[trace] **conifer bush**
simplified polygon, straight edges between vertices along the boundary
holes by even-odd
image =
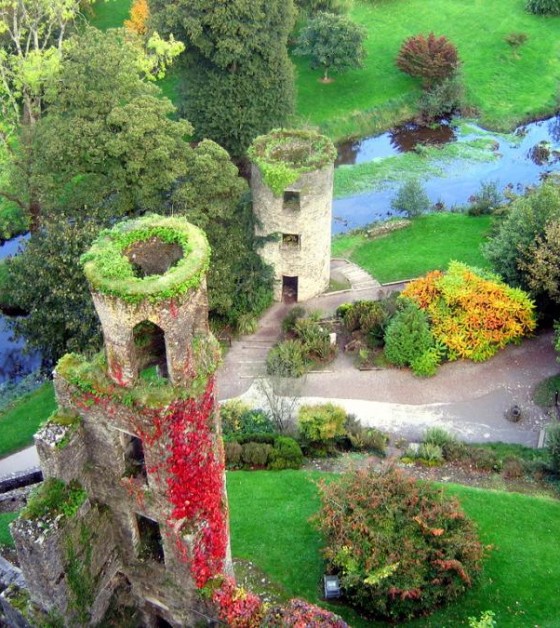
[[[560,0],[527,0],[526,7],[527,11],[534,14],[541,15],[560,15]]]
[[[344,474],[339,482],[320,482],[321,509],[315,521],[326,541],[324,552],[329,572],[338,574],[348,602],[366,615],[395,622],[431,612],[438,606],[455,599],[472,586],[481,570],[484,549],[478,538],[474,524],[465,516],[456,499],[447,497],[442,490],[407,477],[395,469],[379,474],[370,469]]]

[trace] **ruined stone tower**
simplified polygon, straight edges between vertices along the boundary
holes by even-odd
[[[213,377],[219,354],[216,341],[208,330],[208,310],[205,278],[210,252],[204,233],[183,219],[149,216],[120,224],[101,234],[82,261],[104,332],[105,352],[91,360],[68,354],[56,365],[55,387],[59,409],[35,437],[46,482],[12,530],[27,586],[27,612],[47,612],[72,626],[95,624],[108,612],[136,618],[137,626],[192,626],[205,619],[206,607],[197,591],[214,575],[231,572],[227,508],[222,448]]]
[[[330,139],[311,131],[295,130],[275,130],[254,140],[249,152],[252,163],[251,184],[253,199],[253,207],[257,223],[255,235],[268,238],[260,250],[262,258],[274,268],[275,277],[274,300],[290,300],[303,301],[324,292],[329,285],[330,268],[333,174],[336,151]]]

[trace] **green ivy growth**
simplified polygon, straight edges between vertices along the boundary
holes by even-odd
[[[91,405],[101,398],[114,400],[128,407],[145,408],[155,408],[164,407],[175,400],[195,397],[205,390],[208,379],[216,370],[219,362],[219,343],[212,334],[205,336],[196,336],[193,342],[193,353],[198,369],[196,376],[188,387],[182,386],[174,387],[167,379],[139,377],[137,384],[130,390],[117,385],[107,376],[107,365],[104,353],[99,353],[90,360],[80,354],[67,354],[60,359],[56,367],[57,374],[76,387],[80,392],[90,396]]]
[[[45,518],[52,519],[61,514],[69,518],[75,514],[87,498],[86,492],[79,483],[73,481],[66,485],[63,481],[53,478],[49,478],[42,483],[31,495],[26,507],[22,511],[20,516],[25,519],[33,520],[41,518]]]
[[[146,299],[155,302],[176,297],[200,285],[208,269],[210,256],[210,248],[205,235],[201,230],[180,217],[164,217],[152,214],[130,221],[121,222],[109,230],[103,230],[90,249],[81,258],[85,274],[93,290],[103,294],[116,296],[128,302],[135,303]],[[133,244],[150,240],[155,238],[167,244],[178,244],[183,249],[183,256],[175,265],[161,275],[136,276],[133,266],[124,253]]]
[[[275,196],[281,196],[286,188],[297,181],[302,174],[320,169],[328,164],[333,163],[336,157],[336,149],[329,138],[314,131],[304,130],[289,130],[275,129],[265,135],[257,137],[247,152],[248,156],[258,167],[264,180]]]

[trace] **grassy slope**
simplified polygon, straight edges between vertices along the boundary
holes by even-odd
[[[480,251],[480,245],[489,229],[490,216],[470,217],[464,214],[441,213],[420,217],[414,220],[410,227],[373,240],[361,235],[344,235],[333,239],[332,252],[333,257],[348,257],[380,281],[384,283],[417,277],[430,270],[446,268],[450,260],[458,260],[477,267],[488,267],[488,263],[483,257]]]
[[[447,491],[458,496],[465,510],[478,524],[483,542],[492,546],[480,585],[453,606],[436,612],[432,617],[411,622],[411,626],[445,627],[467,625],[467,616],[479,616],[483,610],[493,610],[496,614],[497,625],[522,628],[538,625],[542,628],[552,628],[560,615],[560,599],[557,594],[557,583],[560,576],[560,546],[557,541],[560,531],[560,504],[556,500],[449,485]],[[235,472],[227,474],[231,516],[232,549],[234,556],[252,560],[285,588],[287,595],[298,595],[318,602],[322,563],[317,550],[321,542],[307,519],[317,510],[317,496],[313,481],[319,475],[300,472]],[[351,613],[346,616],[353,626],[387,625],[360,621]]]
[[[418,82],[398,71],[393,62],[404,39],[415,34],[433,32],[437,35],[444,35],[457,45],[463,64],[462,70],[468,103],[480,111],[482,124],[501,129],[512,128],[518,121],[553,111],[556,106],[557,85],[560,78],[560,40],[557,35],[560,27],[560,18],[537,17],[524,12],[525,0],[495,0],[488,2],[469,0],[458,2],[447,0],[391,0],[391,2],[356,2],[351,17],[368,28],[369,35],[366,45],[368,53],[364,68],[339,75],[334,83],[326,85],[317,82],[317,71],[311,72],[304,57],[297,59],[298,75],[298,113],[306,120],[323,126],[325,130],[336,136],[348,134],[351,126],[360,122],[360,116],[349,125],[343,122],[354,112],[381,107],[392,101],[413,102],[419,92]],[[529,37],[516,57],[503,38],[511,32],[525,32]],[[483,28],[483,24],[492,24],[492,28]]]
[[[9,524],[17,517],[18,513],[13,513],[10,512],[6,513],[0,513],[0,546],[13,546],[13,541],[8,528]]]
[[[55,408],[54,391],[53,386],[50,382],[45,384],[35,391],[18,400],[14,406],[0,415],[0,457],[8,455],[33,443],[33,436],[41,423],[52,414]]]

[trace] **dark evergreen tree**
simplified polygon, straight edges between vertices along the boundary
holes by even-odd
[[[254,137],[276,127],[285,125],[294,108],[293,69],[287,53],[287,40],[293,25],[293,0],[232,0],[226,3],[217,3],[210,0],[155,0],[151,5],[152,15],[157,29],[170,31],[187,44],[187,53],[183,64],[185,88],[184,113],[193,124],[197,138],[210,138],[224,147],[234,156],[242,155]]]

